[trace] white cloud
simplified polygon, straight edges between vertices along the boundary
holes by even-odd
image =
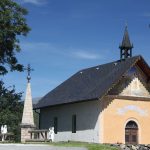
[[[34,51],[38,50],[42,50],[41,51],[53,48],[51,44],[50,43],[42,42],[22,42],[21,44],[21,48],[26,51],[30,51],[33,50],[31,51],[35,50]]]
[[[146,17],[150,17],[150,13],[146,13],[142,14],[142,16]]]
[[[58,46],[54,46],[50,43],[46,42],[22,42],[21,45],[21,47],[23,51],[28,53],[30,52],[36,54],[34,53],[42,55],[46,55],[46,56],[50,54],[57,55],[61,55],[66,56],[65,50],[57,47]]]
[[[75,51],[77,52],[73,52],[72,55],[73,56],[77,58],[84,59],[88,59],[92,60],[101,58],[101,56],[95,53],[84,51]]]
[[[46,54],[47,55],[51,55],[51,54],[59,56],[70,57],[76,59],[81,59],[92,60],[101,59],[102,57],[102,56],[94,51],[84,50],[79,49],[69,48],[66,49],[55,46],[54,47],[51,43],[41,42],[23,42],[21,45],[22,50],[26,52],[33,52],[37,54],[38,53],[40,53],[40,55]]]
[[[15,0],[21,3],[28,3],[36,5],[41,5],[46,4],[46,0]]]

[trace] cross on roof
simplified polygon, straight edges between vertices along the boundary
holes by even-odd
[[[31,79],[31,71],[35,71],[31,68],[30,64],[28,64],[27,68],[23,69],[26,70],[27,70],[27,79],[29,83]]]

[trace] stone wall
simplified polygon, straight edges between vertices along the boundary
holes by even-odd
[[[21,128],[21,142],[23,143],[27,142],[25,141],[30,139],[30,135],[29,130],[30,132],[31,128]]]
[[[127,144],[129,145],[121,144],[112,144],[109,146],[112,146],[120,149],[121,150],[150,150],[150,144],[146,145],[135,145]]]

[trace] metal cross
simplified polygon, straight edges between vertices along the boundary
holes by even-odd
[[[35,71],[31,68],[30,64],[28,64],[27,68],[23,69],[26,70],[27,70],[27,76],[28,84],[30,82],[31,78],[31,71]]]

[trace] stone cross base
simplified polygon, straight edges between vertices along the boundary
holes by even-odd
[[[29,125],[31,126],[27,125],[28,126],[23,125],[25,126],[21,126],[21,142],[24,143],[28,140],[31,139],[29,131],[30,132],[32,130],[33,130],[36,128],[32,125],[33,126]]]

